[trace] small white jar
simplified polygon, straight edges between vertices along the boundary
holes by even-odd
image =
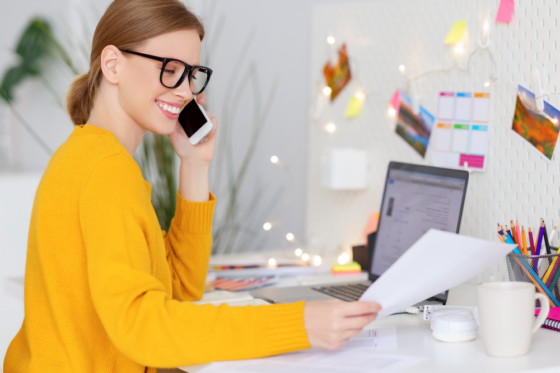
[[[471,310],[463,309],[464,310],[446,313],[444,310],[442,310],[433,315],[431,321],[431,328],[435,339],[444,342],[449,342],[453,343],[470,341],[476,339],[478,329],[478,325],[473,315]]]

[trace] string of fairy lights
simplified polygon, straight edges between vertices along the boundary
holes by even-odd
[[[398,70],[405,80],[407,89],[411,97],[414,110],[418,111],[418,103],[417,82],[432,75],[439,74],[449,74],[456,72],[471,73],[473,58],[478,55],[487,55],[492,67],[491,71],[483,85],[486,89],[494,84],[501,83],[511,85],[517,88],[517,84],[496,74],[498,68],[495,57],[490,48],[491,42],[489,21],[485,19],[478,40],[474,48],[468,55],[464,55],[465,51],[464,36],[452,45],[452,49],[455,56],[453,64],[446,68],[438,68],[429,70],[416,75],[408,75],[406,67],[402,64],[398,66]],[[315,102],[310,109],[309,118],[314,122],[320,121],[328,98],[332,95],[332,88],[324,84],[317,84],[318,91]],[[394,106],[388,97],[374,92],[368,92],[360,83],[353,96],[362,102],[369,97],[377,97],[389,103],[387,113],[390,118],[396,118],[399,108]],[[546,115],[543,111],[542,99],[556,95],[560,95],[560,92],[547,92],[541,87],[539,71],[537,67],[533,72],[533,80],[536,100],[540,111]],[[294,255],[304,261],[309,262],[317,266],[321,265],[322,259],[319,255],[313,255],[304,251],[301,247],[295,247]],[[330,134],[335,134],[337,127],[334,121],[330,120],[319,128]],[[339,264],[347,264],[351,259],[348,251],[342,251],[338,257]],[[278,222],[265,222],[262,227],[266,231],[270,231]],[[326,38],[326,43],[334,48],[336,41],[335,37],[331,35]],[[292,233],[288,232],[285,237],[287,241],[297,244],[295,237]],[[279,165],[281,160],[274,154],[270,159],[271,164]],[[461,66],[458,59],[462,56],[466,57],[466,64]],[[275,258],[269,258],[269,266],[276,266]],[[549,118],[552,122],[557,123],[558,118]]]

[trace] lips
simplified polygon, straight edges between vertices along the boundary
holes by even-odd
[[[155,101],[156,105],[165,116],[170,119],[177,119],[179,116],[181,109],[182,104],[171,103],[158,100]]]

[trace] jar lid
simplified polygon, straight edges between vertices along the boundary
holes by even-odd
[[[475,332],[479,329],[476,321],[472,315],[472,312],[470,315],[466,314],[461,314],[451,313],[449,314],[442,314],[436,317],[432,321],[432,329],[433,331],[449,333],[466,333]]]

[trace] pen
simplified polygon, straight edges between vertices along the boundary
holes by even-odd
[[[543,234],[545,246],[546,248],[546,252],[547,254],[551,254],[551,252],[549,240],[547,233],[546,225],[544,222],[544,218],[542,222],[542,223],[544,226],[544,234]]]

